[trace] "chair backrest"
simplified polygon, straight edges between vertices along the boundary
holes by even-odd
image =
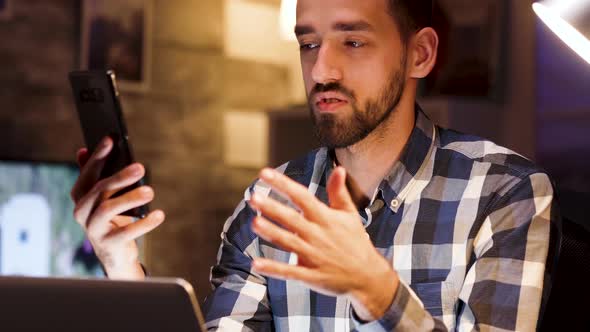
[[[569,218],[570,214],[562,207],[561,236],[556,267],[553,277],[552,286],[546,307],[542,316],[539,331],[590,331],[590,311],[586,301],[590,296],[590,229],[590,219],[584,220],[574,220]],[[583,209],[587,211],[590,201],[586,201],[584,204],[578,205],[578,209]]]

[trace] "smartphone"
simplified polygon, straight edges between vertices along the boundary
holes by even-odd
[[[68,74],[85,142],[89,152],[93,153],[103,138],[107,136],[111,137],[114,143],[113,148],[106,161],[100,177],[101,179],[111,176],[134,162],[133,155],[124,119],[114,71],[109,70],[105,71],[75,71]],[[140,218],[145,217],[149,211],[148,206],[144,205],[125,212],[124,215]],[[114,197],[119,196],[144,184],[145,178],[136,183],[117,192]]]

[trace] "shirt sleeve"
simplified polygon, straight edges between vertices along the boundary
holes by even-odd
[[[211,282],[214,290],[206,299],[203,308],[206,322],[206,326],[209,331],[272,331],[272,315],[267,294],[267,287],[266,278],[253,272],[251,268],[252,259],[259,255],[258,238],[252,231],[250,225],[253,218],[256,214],[247,204],[252,188],[245,191],[244,200],[239,204],[234,213],[226,222],[221,237],[222,241],[219,251],[216,265],[211,268]]]
[[[454,328],[459,331],[534,331],[537,325],[544,287],[547,258],[550,242],[550,223],[557,219],[552,185],[547,175],[542,173],[535,173],[522,179],[502,193],[482,216],[483,221],[473,241],[474,263],[469,267],[459,295]],[[449,328],[440,320],[432,317],[409,286],[401,282],[390,307],[381,319],[366,323],[356,322],[356,331],[445,331]]]

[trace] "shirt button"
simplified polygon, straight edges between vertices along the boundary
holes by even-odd
[[[397,208],[399,205],[399,200],[395,199],[391,201],[391,207],[393,208]]]

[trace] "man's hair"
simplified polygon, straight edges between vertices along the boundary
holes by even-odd
[[[421,29],[432,25],[432,20],[433,0],[387,0],[390,13],[394,19],[401,35],[403,41],[405,45],[414,33]]]

